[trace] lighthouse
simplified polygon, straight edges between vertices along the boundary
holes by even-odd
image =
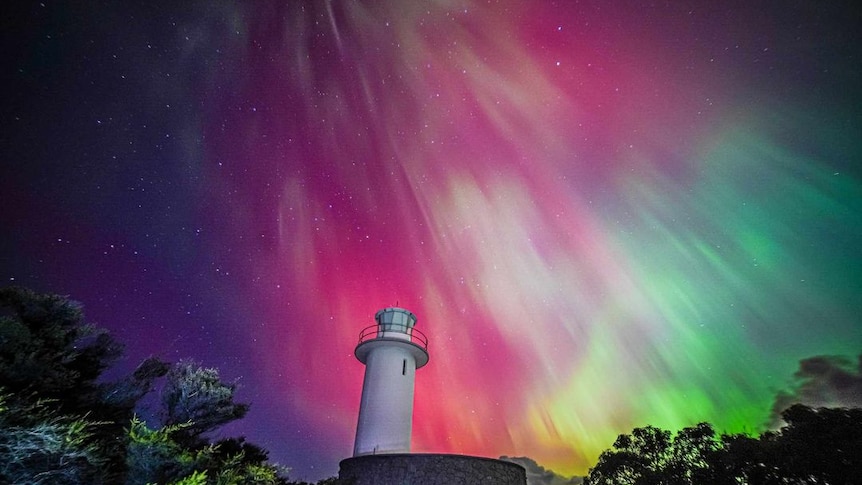
[[[427,338],[414,328],[417,319],[413,313],[403,308],[389,307],[375,313],[376,324],[362,330],[354,353],[357,359],[366,366],[365,370],[353,456],[377,454],[410,453],[415,371],[428,363],[429,357],[427,350]]]
[[[415,328],[416,316],[405,308],[389,307],[375,313],[376,324],[362,330],[354,354],[359,361],[366,366],[353,454],[339,463],[339,482],[357,485],[402,485],[406,483],[451,484],[526,485],[526,470],[520,465],[512,462],[481,457],[453,454],[425,453],[410,453],[414,394],[415,371],[428,363],[427,338]]]

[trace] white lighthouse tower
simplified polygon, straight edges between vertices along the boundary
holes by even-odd
[[[429,361],[426,336],[413,328],[417,319],[413,313],[403,308],[389,307],[375,313],[376,324],[361,331],[355,355],[358,360],[366,365],[353,456],[393,453],[410,453],[415,371]]]

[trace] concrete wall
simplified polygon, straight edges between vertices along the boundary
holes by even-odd
[[[342,485],[526,485],[526,470],[518,464],[494,459],[461,455],[439,454],[383,454],[358,456],[346,459],[340,462],[339,478]]]

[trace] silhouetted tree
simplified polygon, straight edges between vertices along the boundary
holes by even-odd
[[[757,484],[777,483],[824,484],[838,485],[859,483],[859,479],[862,474],[862,409],[832,408],[811,408],[797,403],[780,414],[787,425],[776,431],[764,433],[757,439],[738,435],[725,437],[728,455],[732,470],[746,483]]]
[[[716,434],[711,425],[707,423],[700,423],[695,426],[682,429],[674,437],[672,445],[672,457],[667,466],[667,471],[673,483],[710,484],[714,485],[735,484],[734,480],[717,465],[722,459],[724,455],[724,444]]]
[[[602,453],[595,467],[591,469],[585,483],[595,485],[617,485],[689,484],[720,485],[737,483],[727,472],[729,465],[721,464],[724,457],[724,444],[708,423],[701,423],[693,427],[684,428],[674,435],[669,431],[650,426],[634,429],[631,435],[624,434],[619,436],[611,449]]]
[[[786,425],[779,430],[765,433],[758,438],[739,434],[718,436],[707,422],[681,430],[670,440],[671,433],[654,427],[636,428],[631,435],[620,435],[611,449],[602,453],[595,467],[591,469],[585,483],[596,485],[707,484],[718,485],[733,484],[766,485],[779,483],[844,485],[857,484],[862,473],[862,409],[811,408],[801,405],[795,405],[781,413]]]
[[[862,409],[830,408],[820,408],[814,409],[797,404],[784,411],[782,416],[787,425],[781,429],[777,440],[780,445],[779,449],[790,458],[787,462],[788,475],[801,480],[814,476],[819,478],[824,483],[840,484],[858,483],[862,478]]]
[[[602,453],[595,467],[591,469],[588,478],[588,483],[598,485],[613,485],[634,484],[643,485],[664,483],[670,476],[668,467],[673,457],[672,443],[670,432],[651,426],[640,428],[635,428],[631,435],[625,434],[619,436],[613,444],[613,449]]]
[[[767,485],[777,483],[782,483],[781,472],[774,464],[781,462],[781,457],[776,454],[776,448],[763,435],[759,438],[741,434],[723,435],[722,441],[725,445],[725,452],[715,464],[717,474],[735,478],[737,483],[742,483],[750,485]]]
[[[108,333],[85,322],[80,304],[58,295],[43,295],[18,287],[0,288],[0,374],[0,382],[7,391],[17,396],[36,396],[41,400],[50,399],[64,412],[73,414],[90,411],[94,401],[99,400],[99,386],[95,383],[100,374],[121,355],[122,348]]]
[[[34,471],[33,477],[55,477],[57,484],[66,477],[86,477],[90,484],[116,480],[122,471],[124,448],[115,438],[124,434],[124,425],[131,416],[131,407],[126,404],[114,404],[104,399],[105,386],[95,382],[101,373],[121,355],[122,348],[108,333],[85,322],[80,304],[58,295],[43,295],[18,287],[0,288],[0,392],[4,392],[6,404],[2,411],[0,461],[6,461],[5,472],[21,478],[28,468]],[[89,464],[96,466],[99,471],[84,471]],[[37,483],[33,480],[22,479],[21,483]],[[9,467],[17,467],[14,474]]]

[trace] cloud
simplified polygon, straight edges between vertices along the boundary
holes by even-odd
[[[567,478],[557,474],[551,470],[547,470],[532,459],[527,457],[512,457],[502,456],[500,459],[518,464],[522,466],[526,469],[527,485],[579,485],[583,483],[583,477],[578,477]]]
[[[855,407],[862,408],[862,353],[855,363],[850,359],[842,356],[817,356],[801,360],[799,370],[794,374],[795,386],[789,391],[782,391],[777,394],[772,410],[769,424],[770,428],[776,428],[781,425],[780,413],[792,405],[798,403],[813,407]]]

